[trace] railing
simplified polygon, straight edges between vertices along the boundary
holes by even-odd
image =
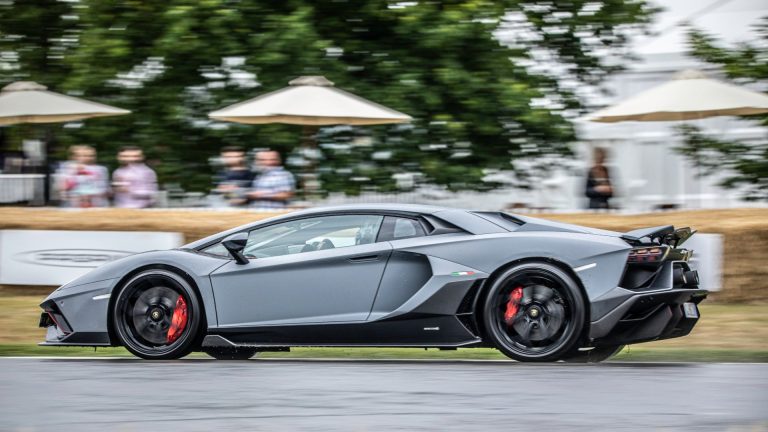
[[[45,192],[45,174],[0,174],[0,205],[4,204],[25,203],[32,205],[43,205],[45,200],[44,196]]]

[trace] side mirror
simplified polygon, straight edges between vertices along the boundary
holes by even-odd
[[[222,242],[222,244],[228,251],[238,264],[245,264],[249,262],[243,253],[243,251],[247,243],[248,237],[248,233],[244,232],[240,232],[231,235],[225,238]]]

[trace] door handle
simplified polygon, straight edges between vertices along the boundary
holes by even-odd
[[[360,263],[376,261],[379,259],[379,254],[374,254],[376,255],[364,255],[350,258],[347,260],[353,263]]]

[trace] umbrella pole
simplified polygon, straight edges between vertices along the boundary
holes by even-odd
[[[51,197],[51,180],[50,157],[50,152],[52,147],[53,137],[51,126],[47,125],[44,128],[43,158],[42,159],[44,179],[43,194],[43,200],[42,205],[46,206],[50,203]]]
[[[304,145],[309,148],[313,150],[317,148],[317,143],[314,137],[319,130],[319,126],[307,125],[303,125],[303,135],[302,140]]]
[[[309,125],[304,125],[302,129],[302,145],[309,150],[310,156],[306,172],[304,176],[303,193],[303,199],[311,201],[318,198],[319,180],[317,175],[314,157],[318,150],[317,142],[315,138],[319,130],[319,126]]]

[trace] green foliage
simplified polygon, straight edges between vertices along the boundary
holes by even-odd
[[[687,156],[693,163],[702,168],[706,174],[727,173],[721,185],[730,188],[739,187],[744,189],[745,198],[752,200],[768,200],[768,141],[752,142],[724,141],[706,135],[697,126],[685,125],[679,128],[683,143],[678,151]],[[762,23],[757,29],[760,40],[751,44],[745,43],[734,49],[722,48],[713,37],[694,29],[689,32],[690,54],[704,61],[720,66],[728,78],[740,83],[765,83],[768,79],[768,51],[765,47],[768,40],[768,18],[764,18]],[[764,115],[742,117],[746,120],[758,121],[762,126],[768,126],[768,116]]]
[[[654,10],[641,0],[570,1],[534,4],[511,1],[459,0],[402,3],[387,0],[314,2],[294,0],[281,1],[231,0],[106,1],[84,0],[71,2],[6,0],[0,4],[3,50],[20,56],[13,71],[0,66],[0,83],[26,78],[44,82],[52,87],[134,111],[128,116],[90,120],[78,128],[55,128],[61,144],[90,143],[112,164],[116,148],[127,143],[142,146],[156,165],[163,182],[178,182],[191,189],[204,190],[209,186],[211,170],[207,160],[225,145],[274,148],[289,156],[294,172],[311,163],[318,168],[325,191],[397,190],[393,175],[415,173],[420,180],[459,189],[488,189],[498,185],[482,181],[490,170],[515,171],[514,160],[570,155],[569,144],[577,138],[568,118],[581,113],[577,88],[598,83],[616,69],[628,36],[647,25]],[[239,125],[210,122],[207,112],[283,87],[298,75],[324,75],[341,88],[415,117],[413,124],[356,128],[323,128],[317,135],[320,155],[302,150],[302,127],[284,125]],[[43,45],[63,32],[73,35],[74,43],[54,65],[42,64],[26,54],[27,45],[51,57],[52,50]],[[20,29],[39,26],[49,33],[45,37],[29,38]]]
[[[32,71],[40,82],[53,86],[58,86],[71,70],[65,60],[76,47],[77,21],[72,13],[71,5],[55,0],[25,0],[21,2],[0,2],[0,48],[2,68],[2,79],[4,83],[26,79]]]
[[[66,59],[76,49],[77,21],[72,13],[72,5],[55,0],[26,0],[21,2],[0,1],[0,85],[4,86],[11,82],[31,79],[29,75],[34,74],[34,79],[51,88],[58,88],[71,71]],[[3,140],[18,143],[23,139],[43,138],[45,130],[35,127],[22,125],[12,128],[0,128],[0,150],[3,150]]]

